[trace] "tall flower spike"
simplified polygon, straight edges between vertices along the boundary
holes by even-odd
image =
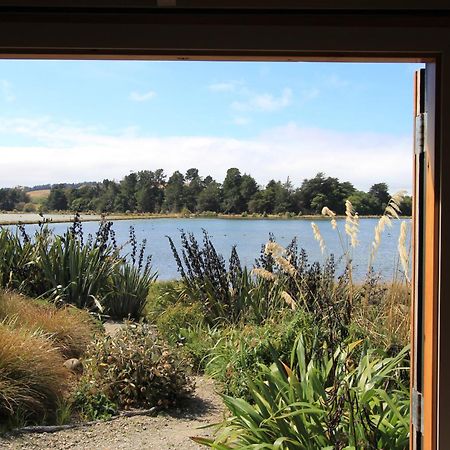
[[[275,281],[276,279],[276,275],[273,273],[263,268],[253,268],[252,270],[252,274],[260,278],[264,279],[268,281]]]
[[[325,216],[327,216],[331,218],[331,225],[333,229],[336,229],[337,227],[337,223],[335,218],[336,214],[331,210],[327,207],[326,206],[322,208],[321,214]]]
[[[402,266],[405,277],[408,282],[411,282],[408,275],[409,267],[409,260],[407,248],[407,224],[405,221],[401,221],[400,232],[398,243],[398,247],[400,262]]]
[[[346,200],[345,204],[346,208],[346,217],[345,230],[346,234],[350,237],[351,245],[352,247],[356,247],[359,243],[358,239],[359,227],[359,218],[358,213],[356,213],[350,201]]]
[[[265,251],[266,255],[280,256],[286,253],[286,249],[279,244],[273,241],[271,241],[267,243],[265,247]]]
[[[321,234],[318,226],[313,221],[311,224],[313,231],[314,238],[318,241],[321,251],[322,254],[324,254],[326,249],[324,240]]]

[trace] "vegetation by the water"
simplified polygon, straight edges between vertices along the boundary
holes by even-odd
[[[323,262],[310,261],[294,239],[285,249],[270,236],[252,268],[241,267],[238,250],[234,247],[228,261],[217,252],[206,230],[202,242],[183,231],[181,249],[169,240],[182,279],[171,282],[155,282],[149,264],[143,258],[145,243],[139,245],[131,231],[129,256],[117,245],[111,224],[102,223],[96,236],[85,237],[78,219],[64,236],[53,236],[44,224],[34,236],[28,236],[21,227],[17,233],[4,229],[0,231],[0,282],[3,287],[41,298],[38,302],[14,293],[0,294],[0,340],[5,357],[0,358],[0,411],[11,426],[42,421],[59,422],[77,417],[82,420],[111,417],[124,407],[170,406],[177,398],[190,393],[189,371],[202,371],[219,381],[229,413],[214,440],[196,439],[200,442],[216,449],[239,448],[307,449],[328,448],[406,449],[409,430],[409,261],[403,224],[399,241],[399,276],[392,280],[381,280],[371,268],[385,229],[399,215],[400,195],[386,202],[384,213],[376,225],[366,280],[353,281],[352,252],[358,244],[359,218],[350,202],[345,202],[345,227],[341,231],[331,208],[322,208],[332,228],[348,238],[340,256],[346,262],[344,273],[337,273],[337,264],[314,223],[311,230],[324,256]],[[129,323],[118,334],[105,336],[99,320],[109,316],[141,318],[141,323]],[[66,357],[79,357],[85,373],[70,372],[62,366]],[[11,379],[19,362],[27,365],[15,384]],[[34,374],[33,357],[40,372]]]
[[[121,213],[130,212],[153,213],[202,213],[243,214],[318,214],[325,204],[340,215],[345,212],[344,201],[349,199],[361,215],[382,215],[390,197],[386,183],[376,183],[366,192],[358,190],[348,181],[342,181],[319,172],[314,178],[304,179],[297,189],[289,178],[284,182],[272,180],[265,186],[260,186],[250,174],[242,174],[238,168],[229,168],[222,183],[215,181],[211,176],[201,177],[196,168],[191,168],[184,174],[176,170],[168,179],[162,168],[154,171],[145,170],[127,175],[119,182],[108,180],[98,183],[63,184],[50,186],[45,199],[45,190],[29,191],[25,189],[0,189],[0,210],[37,211],[94,211],[102,213]],[[403,197],[402,202],[402,210],[405,215],[411,215],[411,197]]]
[[[76,217],[72,227],[62,236],[54,235],[43,222],[34,235],[28,235],[24,227],[19,226],[16,232],[6,228],[0,229],[0,287],[16,290],[31,296],[48,298],[58,303],[71,304],[81,308],[98,311],[116,319],[128,318],[139,319],[145,304],[149,287],[156,276],[151,270],[151,258],[144,262],[145,240],[139,247],[134,234],[134,229],[130,229],[131,254],[127,257],[121,256],[121,251],[116,242],[111,222],[102,222],[95,236],[84,236],[81,221]]]

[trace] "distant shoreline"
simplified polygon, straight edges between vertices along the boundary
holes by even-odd
[[[115,214],[107,215],[80,213],[81,222],[92,222],[99,221],[103,219],[109,221],[159,219],[224,219],[247,220],[330,220],[330,218],[322,215],[303,215],[299,216],[277,215],[259,215],[221,214],[214,215],[206,214],[192,214],[190,215],[180,214]],[[15,225],[22,224],[27,225],[42,223],[43,218],[35,213],[0,213],[0,225]],[[74,218],[74,213],[55,213],[44,214],[44,219],[46,219],[51,223],[72,223]],[[369,218],[376,219],[380,217],[376,215],[367,215],[359,217],[365,219]],[[410,219],[412,216],[401,216],[402,219]],[[336,216],[337,219],[344,219],[345,215],[341,216]]]

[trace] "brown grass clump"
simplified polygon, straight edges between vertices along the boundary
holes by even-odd
[[[63,357],[47,338],[44,334],[27,330],[13,329],[5,322],[0,324],[0,423],[5,424],[12,421],[16,421],[19,416],[23,422],[37,421],[42,422],[53,419],[67,386],[69,372],[63,366]]]
[[[0,321],[7,320],[10,327],[24,329],[30,332],[43,332],[54,344],[63,356],[67,358],[78,358],[84,353],[94,334],[94,328],[92,320],[87,312],[70,307],[58,308],[51,304],[34,300],[12,292],[4,292],[0,291]]]
[[[401,280],[393,280],[390,282],[378,283],[371,286],[368,282],[362,289],[365,291],[362,296],[360,303],[354,308],[353,315],[353,319],[360,329],[365,331],[367,337],[374,343],[383,348],[390,348],[394,350],[405,346],[409,343],[410,335],[410,307],[411,287],[409,283]]]

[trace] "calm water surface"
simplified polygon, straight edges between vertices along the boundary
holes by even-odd
[[[313,238],[310,219],[288,220],[216,219],[212,218],[174,219],[160,219],[121,220],[114,223],[118,245],[128,242],[130,226],[134,226],[138,240],[147,239],[147,253],[152,255],[153,267],[158,273],[160,280],[178,278],[177,268],[166,236],[170,236],[179,248],[180,242],[180,229],[193,233],[201,241],[203,229],[207,230],[218,252],[223,254],[228,261],[232,245],[236,245],[242,264],[251,267],[261,250],[261,245],[267,242],[269,233],[273,233],[280,244],[286,245],[296,236],[299,246],[305,249],[311,261],[323,261],[325,257],[321,254],[318,242]],[[385,278],[390,278],[398,269],[398,253],[397,248],[400,226],[400,221],[393,221],[393,226],[385,230],[374,265],[375,269]],[[353,252],[353,261],[357,276],[361,279],[366,272],[377,219],[360,219],[359,245]],[[343,248],[337,232],[332,229],[329,220],[314,220],[318,225],[326,244],[328,254],[333,254],[338,258],[343,255]],[[95,233],[98,228],[98,222],[84,222],[83,227],[85,233]],[[52,224],[51,226],[58,235],[64,233],[69,225],[65,224]],[[348,245],[344,230],[344,220],[337,220],[344,246]],[[26,225],[27,230],[32,231],[36,225]]]

